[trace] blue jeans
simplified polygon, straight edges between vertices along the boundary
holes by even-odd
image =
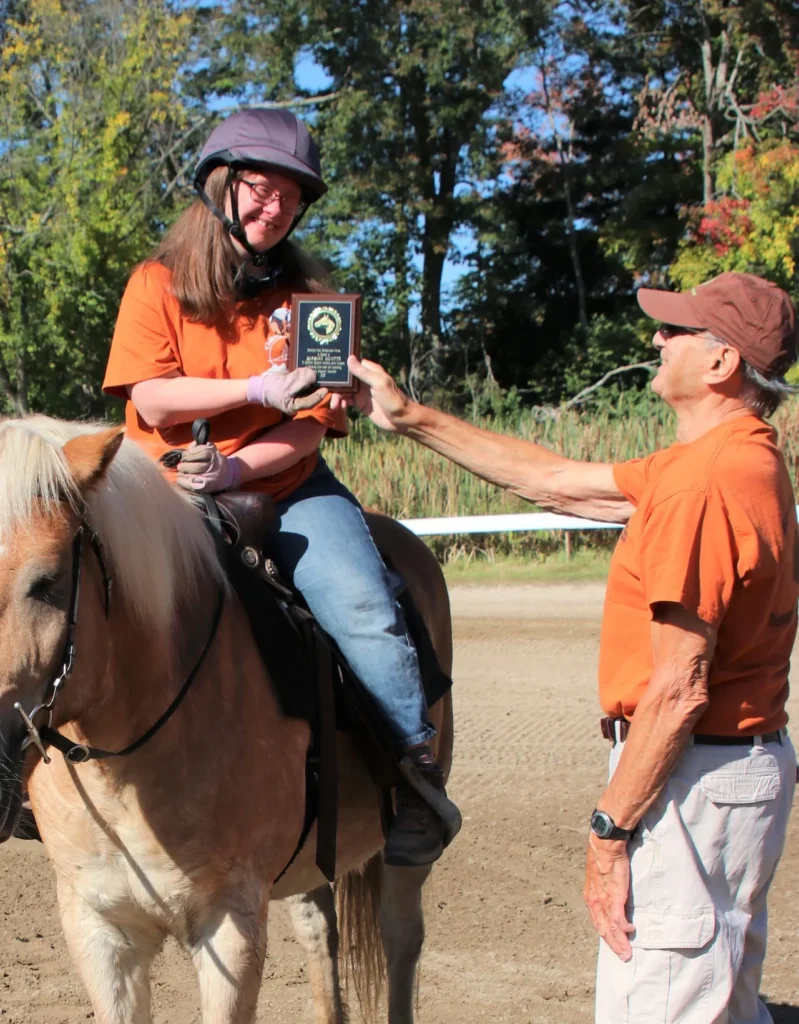
[[[270,551],[282,576],[292,581],[325,631],[334,639],[360,681],[373,698],[400,750],[426,741],[436,733],[429,723],[416,650],[408,634],[404,616],[392,590],[388,573],[369,531],[359,503],[321,459],[309,479],[278,505],[279,532],[270,536]]]

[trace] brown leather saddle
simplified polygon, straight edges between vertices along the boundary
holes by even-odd
[[[304,688],[297,679],[296,645],[289,640],[284,645],[282,635],[262,628],[275,618],[273,614],[264,622],[263,604],[270,610],[277,603],[279,614],[274,625],[284,627],[286,614],[301,635],[306,623],[316,623],[301,596],[288,581],[283,580],[270,556],[269,536],[277,527],[277,515],[273,501],[265,494],[249,492],[225,492],[203,501],[204,511],[230,579],[249,617],[267,668],[272,676],[284,714],[312,721],[316,687]],[[403,526],[387,517],[366,512],[365,517],[379,550],[396,584],[396,592],[418,652],[424,689],[428,707],[432,707],[452,686],[452,680],[440,667],[427,627],[411,595],[401,582],[401,567],[393,565],[387,549],[392,531],[406,531]],[[337,707],[338,727],[351,732],[355,725],[350,719],[346,700]],[[331,646],[336,660],[350,677],[345,682],[359,684],[332,640],[324,634]],[[378,719],[375,724],[381,745],[391,748],[391,740]],[[274,644],[274,635],[281,635],[281,645]]]
[[[312,739],[306,757],[306,822],[295,855],[300,851],[313,824],[317,823],[317,865],[330,881],[335,875],[336,813],[337,803],[336,730],[343,729],[352,734],[372,778],[381,791],[384,831],[389,827],[393,812],[390,790],[401,780],[397,767],[400,756],[374,704],[333,641],[318,624],[298,592],[280,576],[269,555],[269,535],[277,526],[277,512],[269,496],[250,492],[227,492],[214,496],[200,495],[205,515],[229,579],[246,612],[256,642],[284,713],[310,722]],[[428,708],[438,701],[451,687],[452,679],[441,669],[427,627],[408,590],[402,589],[397,595],[417,649]],[[381,524],[372,523],[373,534],[380,550],[380,531],[388,528],[405,529],[378,516]],[[389,569],[398,572],[381,551]]]

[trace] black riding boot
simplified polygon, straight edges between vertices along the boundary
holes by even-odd
[[[395,816],[389,831],[384,851],[384,863],[394,866],[422,866],[434,863],[460,828],[461,817],[456,805],[446,797],[442,771],[428,746],[423,745],[410,749],[398,768],[404,777],[396,789],[396,805]]]

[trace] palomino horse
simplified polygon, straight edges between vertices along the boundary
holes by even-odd
[[[0,741],[4,769],[0,778],[0,842],[12,835],[26,783],[44,844],[55,870],[62,928],[99,1024],[144,1024],[151,1021],[149,967],[167,935],[174,935],[194,960],[205,1024],[246,1024],[254,1019],[266,947],[269,899],[290,897],[297,935],[308,954],[317,1022],[340,1024],[347,1017],[339,991],[336,918],[331,891],[314,865],[315,834],[276,886],[302,832],[307,724],[282,716],[238,599],[228,590],[206,527],[191,504],[119,430],[33,417],[0,424]],[[429,869],[388,868],[382,864],[379,797],[348,739],[339,736],[339,889],[348,944],[365,975],[367,999],[374,994],[382,940],[388,972],[388,1019],[393,1024],[412,1022],[415,969],[423,938],[420,890]],[[409,532],[384,526],[391,560],[400,566],[424,616],[444,671],[452,666],[447,590],[433,556]],[[21,711],[47,734],[47,718],[75,747],[67,757],[51,748],[48,765],[29,743]],[[439,759],[449,766],[452,740],[451,705],[447,697],[430,712],[440,734]],[[194,682],[184,701],[148,741],[137,747],[193,674]],[[87,748],[123,753],[127,755],[80,762]]]

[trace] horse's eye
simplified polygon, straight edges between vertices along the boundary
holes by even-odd
[[[32,582],[28,591],[28,597],[49,604],[59,604],[58,584],[62,581],[62,575],[58,573],[44,573]]]

